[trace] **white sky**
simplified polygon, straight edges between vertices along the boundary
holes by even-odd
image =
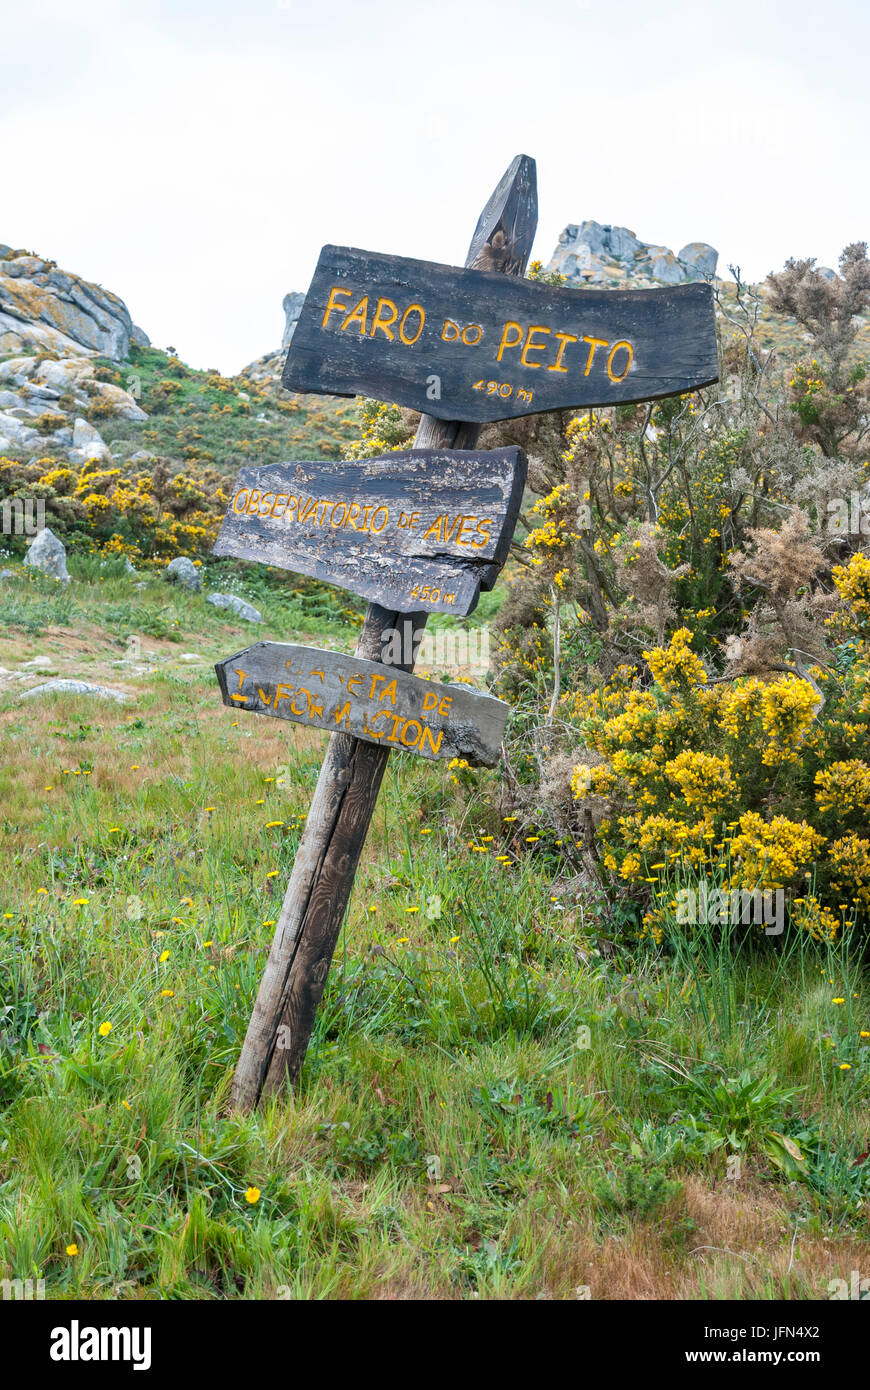
[[[321,244],[331,242],[461,265],[480,209],[512,156],[523,151],[537,160],[540,216],[535,255],[547,261],[564,224],[588,218],[630,226],[641,238],[678,249],[691,239],[707,241],[757,279],[792,255],[814,255],[831,266],[847,241],[870,239],[870,172],[867,167],[870,6],[860,0],[614,0],[406,0],[125,0],[0,0],[0,241],[34,250],[117,292],[158,347],[172,344],[190,364],[231,372],[280,343],[283,293],[308,286]]]

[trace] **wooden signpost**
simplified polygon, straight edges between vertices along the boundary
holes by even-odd
[[[298,462],[243,469],[239,476],[214,553],[264,562],[336,584],[387,608],[469,614],[477,604],[480,589],[490,590],[507,556],[521,502],[528,464],[521,450],[512,448],[482,452],[431,449],[399,452],[384,457],[331,463]]]
[[[354,657],[291,644],[259,643],[215,667],[228,706],[332,731],[233,1082],[233,1106],[246,1110],[299,1075],[391,748],[493,766],[497,758],[507,710],[502,702],[466,688],[421,680],[410,673],[429,611],[471,612],[481,588],[490,589],[507,554],[525,480],[526,462],[519,449],[473,452],[482,422],[564,407],[617,404],[687,391],[716,380],[715,328],[710,288],[701,284],[660,291],[573,291],[521,280],[537,228],[535,161],[518,155],[502,178],[479,218],[463,270],[331,247],[324,248],[291,345],[283,381],[291,390],[370,395],[423,410],[412,451],[341,464],[290,463],[245,470],[239,477],[215,553],[259,560],[337,583],[371,600]]]
[[[263,714],[331,732],[342,731],[383,748],[405,749],[431,759],[461,758],[474,765],[493,766],[497,763],[509,706],[505,702],[460,685],[424,680],[377,662],[308,646],[265,642],[248,648],[215,667],[225,706]]]
[[[717,379],[717,345],[710,285],[697,283],[674,288],[623,291],[557,287],[494,274],[332,246],[324,247],[293,337],[283,377],[285,387],[299,392],[358,393],[386,399],[440,417],[486,422],[557,409],[617,405],[671,395],[707,385]]]

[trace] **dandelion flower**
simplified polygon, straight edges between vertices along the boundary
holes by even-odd
[[[170,998],[174,996],[174,990],[168,989],[163,989],[161,992],[161,997],[166,998]]]
[[[79,1252],[79,1246],[75,1243],[70,1243],[65,1247],[65,1252],[68,1256],[73,1257],[78,1256]]]
[[[259,1201],[261,1194],[260,1189],[254,1186],[249,1186],[245,1192],[245,1199],[250,1205],[254,1205]]]
[[[166,948],[159,956],[159,963],[165,963],[170,957],[170,951]]]

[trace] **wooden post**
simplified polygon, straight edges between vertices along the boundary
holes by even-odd
[[[333,734],[321,769],[233,1083],[232,1108],[248,1111],[282,1086],[286,1077],[295,1084],[302,1066],[390,751],[364,742],[346,734]],[[480,215],[465,264],[469,268],[522,276],[528,262],[537,225],[536,163],[527,156],[516,156]],[[413,633],[413,655],[402,667],[410,671],[428,614],[388,611],[373,603],[369,606],[355,654],[373,661],[382,661],[385,634],[397,628]],[[481,426],[457,420],[441,420],[424,415],[416,432],[414,449],[473,449]]]

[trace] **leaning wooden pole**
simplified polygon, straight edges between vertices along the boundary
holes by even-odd
[[[338,732],[332,735],[313,797],[233,1083],[232,1104],[236,1110],[253,1110],[263,1097],[298,1079],[351,893],[354,878],[390,752]],[[529,258],[537,224],[536,166],[530,157],[516,157],[481,213],[465,264],[467,268],[522,276]],[[367,612],[355,655],[375,661],[383,660],[386,634],[396,629],[412,637],[410,658],[402,668],[410,671],[428,614],[391,612],[371,603]],[[446,421],[423,415],[415,437],[414,448],[473,449],[481,426],[461,421]],[[407,641],[401,642],[403,655],[409,656]]]

